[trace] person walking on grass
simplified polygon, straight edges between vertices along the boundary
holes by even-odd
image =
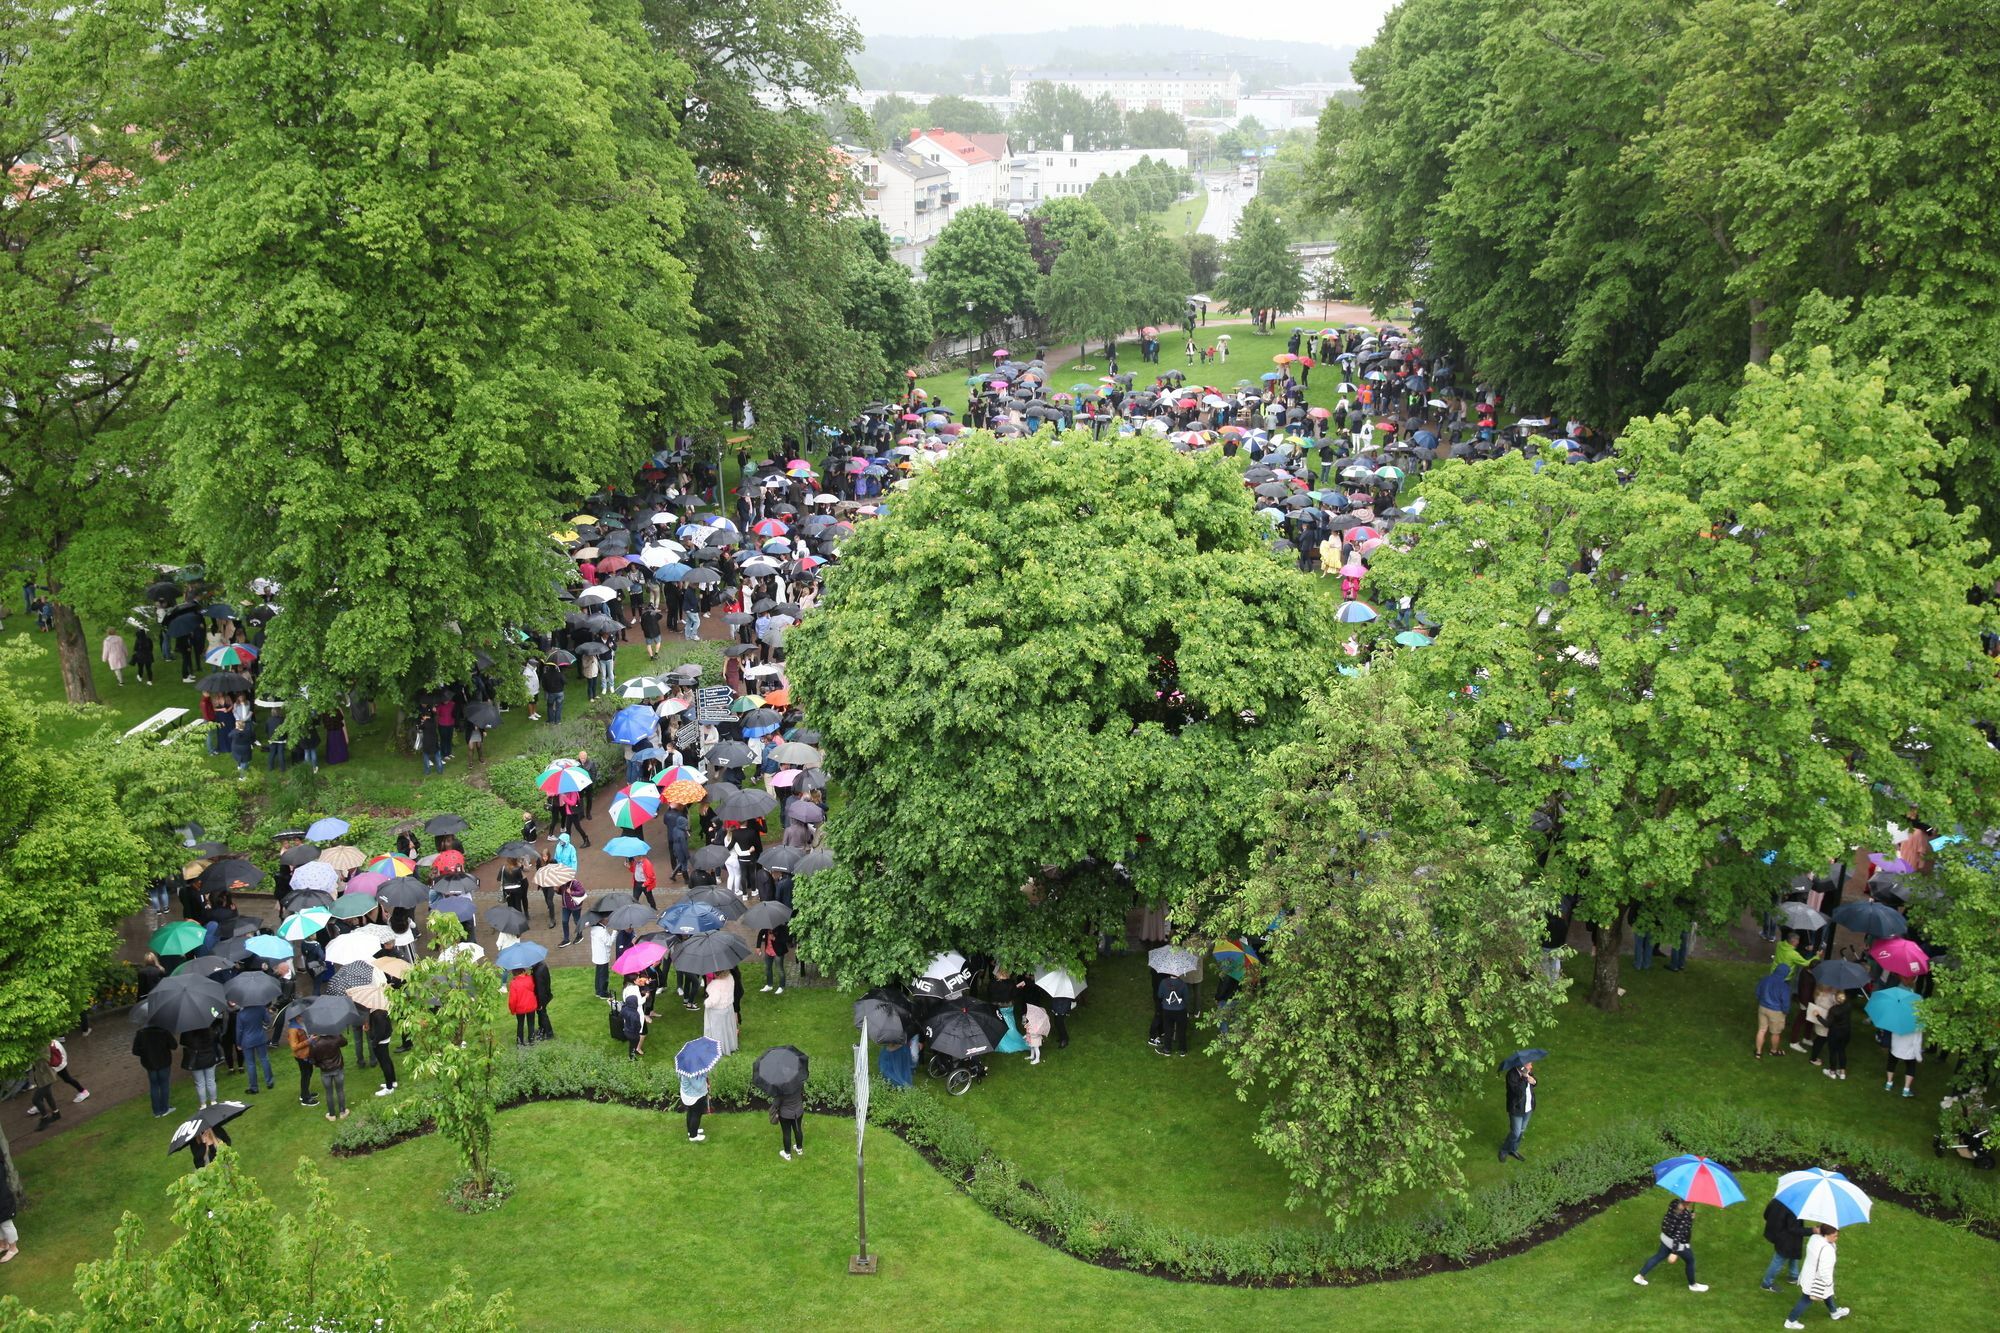
[[[216,1033],[213,1027],[204,1026],[181,1033],[182,1066],[191,1073],[195,1085],[197,1109],[205,1108],[218,1101],[216,1067],[220,1062]]]
[[[1788,1282],[1796,1283],[1799,1277],[1807,1230],[1806,1226],[1790,1208],[1775,1197],[1765,1206],[1763,1217],[1763,1233],[1774,1252],[1761,1281],[1761,1290],[1775,1293],[1778,1275],[1785,1271]]]
[[[235,1041],[243,1053],[243,1066],[247,1074],[247,1093],[255,1094],[266,1088],[275,1088],[275,1079],[268,1056],[270,1011],[264,1005],[239,1008],[233,1016]],[[262,1074],[262,1085],[258,1082],[260,1069]]]
[[[705,1140],[705,1132],[702,1128],[702,1119],[707,1107],[709,1091],[709,1077],[707,1072],[696,1074],[679,1073],[680,1095],[684,1108],[688,1142],[700,1142]]]
[[[1787,1013],[1792,1002],[1791,965],[1781,963],[1758,980],[1756,990],[1758,1024],[1753,1049],[1754,1059],[1761,1060],[1764,1056],[1767,1040],[1773,1056],[1784,1056],[1784,1031]]]
[[[1676,1198],[1670,1204],[1661,1222],[1658,1247],[1633,1278],[1634,1283],[1641,1286],[1649,1285],[1647,1274],[1663,1261],[1685,1264],[1688,1291],[1697,1293],[1706,1292],[1709,1287],[1696,1281],[1695,1256],[1692,1245],[1693,1210],[1687,1201]]]
[[[314,1090],[315,1067],[311,1043],[312,1039],[300,1020],[294,1017],[287,1026],[285,1034],[288,1047],[298,1068],[300,1093],[299,1104],[303,1107],[315,1107],[320,1104]]]
[[[781,1159],[788,1161],[803,1155],[803,1088],[773,1096],[770,1117],[781,1129]]]
[[[382,1083],[374,1094],[379,1097],[394,1094],[398,1085],[391,1051],[392,1039],[392,1025],[387,1009],[369,1009],[366,1016],[366,1037],[374,1051],[376,1061],[382,1072]]]
[[[1536,1080],[1533,1061],[1524,1061],[1506,1070],[1505,1076],[1506,1096],[1506,1110],[1509,1122],[1509,1132],[1499,1149],[1499,1160],[1503,1162],[1511,1157],[1518,1161],[1526,1161],[1519,1150],[1521,1142],[1535,1107]]]
[[[174,1109],[170,1103],[173,1054],[177,1046],[174,1035],[150,1024],[135,1033],[131,1046],[132,1054],[138,1058],[147,1076],[149,1097],[154,1118],[160,1118],[173,1113]]]
[[[1790,1311],[1783,1327],[1789,1330],[1803,1329],[1802,1316],[1814,1301],[1823,1302],[1832,1320],[1840,1320],[1850,1313],[1849,1308],[1836,1305],[1835,1290],[1836,1247],[1839,1231],[1830,1225],[1820,1225],[1816,1233],[1807,1242],[1804,1261],[1800,1276],[1801,1294]]]
[[[105,634],[101,647],[101,659],[114,676],[117,683],[121,688],[125,683],[124,672],[129,663],[129,655],[125,639],[115,628]]]
[[[516,1019],[517,1047],[526,1048],[534,1037],[534,1017],[537,1007],[534,981],[525,969],[516,968],[507,984],[506,993],[508,1010]]]

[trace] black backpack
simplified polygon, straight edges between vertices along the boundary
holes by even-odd
[[[1169,984],[1161,998],[1161,1005],[1164,1010],[1171,1012],[1177,1012],[1184,1009],[1187,1001],[1187,991],[1185,985]]]
[[[629,1041],[638,1039],[642,1035],[643,1025],[640,1004],[637,999],[628,997],[623,1002],[617,1014],[623,1038]]]

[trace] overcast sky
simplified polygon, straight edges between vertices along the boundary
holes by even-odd
[[[1372,37],[1393,0],[1331,0],[1327,3],[1271,7],[1226,7],[1209,0],[1114,0],[1081,9],[1073,0],[1013,0],[1000,11],[986,10],[987,20],[974,15],[970,7],[933,0],[841,0],[865,34],[977,36],[999,29],[1027,32],[1058,30],[1080,25],[1148,23],[1224,32],[1241,37],[1266,36],[1281,42],[1285,37],[1343,45],[1363,45]]]

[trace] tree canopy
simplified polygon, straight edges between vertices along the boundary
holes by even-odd
[[[1307,290],[1302,263],[1289,249],[1290,239],[1277,213],[1261,200],[1253,198],[1239,215],[1232,237],[1225,250],[1222,269],[1212,288],[1215,298],[1231,307],[1263,318],[1298,308]]]
[[[1284,739],[1300,708],[1287,665],[1312,660],[1327,639],[1293,572],[1266,549],[1267,534],[1234,470],[1152,439],[999,441],[981,435],[918,477],[886,517],[862,526],[844,547],[820,609],[787,638],[796,695],[823,730],[827,761],[847,792],[823,829],[837,868],[802,880],[797,897],[802,947],[846,984],[912,976],[937,949],[971,946],[1017,968],[1079,957],[1097,929],[1117,929],[1135,887],[1144,900],[1167,898],[1248,855],[1239,814],[1254,798],[1253,757]]]
[[[1555,972],[1540,965],[1544,904],[1524,878],[1532,866],[1523,843],[1507,825],[1480,819],[1464,800],[1473,785],[1474,718],[1454,711],[1442,696],[1417,692],[1395,671],[1377,670],[1334,686],[1308,709],[1297,737],[1265,758],[1262,777],[1270,796],[1256,806],[1262,840],[1243,876],[1224,876],[1230,892],[1196,891],[1183,918],[1197,922],[1196,947],[1248,947],[1257,957],[1246,983],[1220,1011],[1228,1036],[1215,1047],[1240,1092],[1264,1100],[1257,1140],[1285,1166],[1296,1203],[1310,1198],[1342,1217],[1413,1189],[1462,1188],[1458,1098],[1491,1077],[1495,1061],[1528,1040],[1561,995]]]
[[[285,614],[272,623],[262,662],[267,692],[330,699],[355,684],[391,694],[468,674],[476,647],[501,644],[510,625],[549,623],[566,564],[542,536],[576,496],[629,473],[644,450],[644,413],[699,420],[716,387],[695,334],[688,273],[668,252],[694,185],[690,163],[660,123],[688,71],[651,50],[633,5],[556,1],[524,11],[483,0],[440,10],[277,11],[229,0],[168,7],[125,41],[153,52],[133,67],[142,94],[117,114],[157,142],[161,157],[128,212],[135,235],[119,268],[123,317],[144,348],[173,347],[165,382],[176,399],[163,424],[175,485],[173,516],[229,585],[269,576],[284,586]],[[107,23],[141,22],[122,8]]]
[[[1726,420],[1683,413],[1632,422],[1613,462],[1566,464],[1563,452],[1442,466],[1424,478],[1425,528],[1411,551],[1381,551],[1366,590],[1381,601],[1407,595],[1441,624],[1434,645],[1405,652],[1402,668],[1498,738],[1473,759],[1483,781],[1467,804],[1506,827],[1545,817],[1544,886],[1575,895],[1598,940],[1592,1001],[1613,1009],[1624,912],[1655,931],[1697,920],[1717,927],[1773,902],[1787,873],[1841,858],[1890,820],[1916,813],[1929,827],[1986,827],[2000,766],[1976,724],[2000,717],[1994,674],[1979,645],[1993,613],[1968,599],[1995,576],[1985,549],[1926,477],[1941,451],[1916,414],[1888,400],[1882,379],[1844,377],[1823,349],[1797,367],[1752,368]]]
[[[925,293],[937,328],[972,334],[980,333],[1002,318],[1026,311],[1032,304],[1037,272],[1022,226],[997,207],[981,205],[960,210],[943,229],[925,256]]]

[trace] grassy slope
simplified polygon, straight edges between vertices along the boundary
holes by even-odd
[[[455,1261],[482,1287],[513,1287],[528,1327],[614,1327],[670,1307],[674,1325],[728,1320],[752,1294],[775,1315],[846,1329],[917,1318],[943,1326],[1133,1326],[1170,1317],[1368,1319],[1404,1326],[1474,1308],[1493,1326],[1684,1325],[1688,1297],[1671,1280],[1641,1292],[1627,1278],[1650,1248],[1661,1200],[1651,1195],[1621,1205],[1562,1239],[1476,1272],[1346,1291],[1240,1292],[1103,1272],[1053,1253],[990,1218],[891,1137],[870,1137],[871,1239],[888,1257],[876,1282],[846,1279],[841,1262],[852,1246],[852,1167],[844,1125],[813,1119],[813,1153],[791,1166],[777,1161],[775,1133],[760,1114],[715,1117],[707,1144],[687,1146],[674,1116],[558,1103],[503,1114],[499,1160],[518,1177],[520,1195],[496,1215],[462,1218],[437,1202],[454,1164],[435,1136],[357,1160],[321,1160],[343,1198],[397,1260],[398,1277],[414,1295],[437,1291]],[[1281,1181],[1247,1138],[1252,1114],[1228,1095],[1220,1069],[1199,1056],[1169,1061],[1145,1051],[1136,966],[1127,959],[1098,969],[1071,1047],[1035,1070],[1008,1058],[958,1105],[1027,1170],[1167,1219],[1250,1228],[1283,1218]],[[1629,1014],[1610,1020],[1568,1006],[1555,1033],[1529,1154],[1594,1125],[1659,1106],[1698,1085],[1780,1113],[1830,1117],[1889,1142],[1919,1143],[1931,1103],[1887,1098],[1862,1075],[1837,1087],[1793,1063],[1754,1065],[1737,1052],[1746,969],[1696,966],[1685,974],[1638,977]],[[167,1130],[139,1102],[124,1105],[20,1160],[35,1205],[20,1218],[27,1249],[5,1274],[5,1289],[47,1309],[66,1307],[72,1265],[104,1252],[121,1209],[136,1208],[158,1235],[166,1212],[163,1184],[187,1164],[162,1153]],[[2000,1266],[1989,1243],[1886,1207],[1844,1240],[1841,1296],[1862,1311],[1897,1309],[1897,1294],[1917,1289],[1934,1320],[1976,1318],[2000,1296]],[[1704,1327],[1769,1326],[1779,1302],[1752,1290],[1765,1258],[1754,1205],[1700,1216]],[[772,1044],[795,1042],[823,1062],[846,1059],[848,1001],[832,991],[791,989],[784,997],[748,996],[743,1060]],[[282,1091],[263,1094],[235,1136],[253,1171],[282,1203],[297,1156],[322,1153],[330,1126]],[[558,970],[558,1033],[608,1043],[587,969]],[[662,1307],[653,1244],[697,1262],[702,1276]],[[697,1016],[670,1008],[649,1043],[649,1059],[663,1060],[697,1028]],[[1474,1137],[1498,1134],[1497,1095],[1478,1101]],[[350,1069],[350,1087],[365,1108],[379,1076]],[[523,1264],[522,1236],[550,1236],[555,1244]],[[1475,1180],[1498,1170],[1475,1152]],[[225,1075],[224,1095],[242,1095],[239,1079]],[[280,1058],[281,1090],[290,1086],[291,1061]],[[1769,1181],[1743,1180],[1754,1201]]]

